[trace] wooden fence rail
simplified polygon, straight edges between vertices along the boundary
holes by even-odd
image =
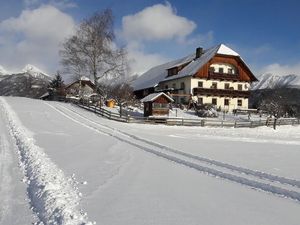
[[[101,116],[111,120],[122,122],[131,123],[154,124],[164,124],[172,126],[200,126],[205,127],[203,126],[218,127],[231,127],[240,128],[247,127],[252,128],[262,126],[273,126],[275,130],[276,126],[285,125],[300,125],[300,119],[294,118],[277,118],[279,119],[272,118],[264,119],[256,121],[231,121],[211,119],[196,119],[180,118],[176,117],[172,118],[158,117],[141,117],[131,116],[124,113],[121,116],[119,113],[115,113],[100,107],[96,107],[95,105],[87,105],[76,103],[76,105],[82,108],[95,113]]]

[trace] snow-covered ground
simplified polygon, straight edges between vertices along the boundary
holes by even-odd
[[[254,114],[252,113],[249,118],[249,114],[240,114],[236,115],[230,112],[226,113],[222,112],[217,112],[217,117],[201,117],[197,116],[195,110],[191,109],[190,110],[177,108],[172,108],[174,109],[170,109],[168,117],[171,118],[176,118],[193,119],[200,120],[198,119],[216,120],[237,121],[254,121],[263,120],[267,118],[267,115],[262,115]],[[128,108],[130,109],[123,108],[125,114],[125,112],[129,115],[135,117],[144,117],[144,113],[143,109],[135,107],[133,108]],[[119,114],[120,110],[119,106],[116,106],[112,108],[106,106],[102,106],[102,108],[113,113],[115,113]]]
[[[266,224],[270,225],[299,224],[300,200],[300,127],[281,126],[276,130],[264,127],[250,129],[186,127],[173,127],[157,125],[126,124],[108,120],[69,104],[54,102],[46,102],[23,98],[9,98],[0,98],[0,129],[1,133],[0,146],[0,224],[29,224],[33,222],[48,224],[80,224],[97,222],[97,224],[168,224],[172,225],[195,224]]]

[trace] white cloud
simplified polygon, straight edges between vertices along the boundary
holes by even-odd
[[[0,55],[0,60],[4,67],[5,65],[12,70],[18,70],[28,63],[33,64],[46,70],[46,72],[53,73],[58,67],[59,57],[58,52],[62,41],[74,32],[75,24],[73,18],[50,5],[43,5],[38,8],[33,10],[23,10],[19,17],[15,17],[4,20],[0,24],[0,36],[2,36],[0,47],[1,54]]]
[[[148,50],[152,43],[159,44],[165,42],[183,45],[197,45],[198,47],[201,41],[201,45],[207,39],[210,43],[213,38],[213,33],[209,32],[203,35],[199,35],[193,38],[187,38],[196,28],[196,23],[184,17],[178,15],[175,9],[168,2],[165,4],[157,4],[146,8],[134,14],[125,16],[122,19],[122,29],[119,33],[126,42],[131,72],[134,73],[140,74],[146,71],[152,67],[163,63],[171,59],[158,53],[154,54],[152,53],[148,53],[144,50],[144,46],[148,45]]]
[[[145,72],[152,67],[161,64],[170,60],[170,59],[159,54],[148,54],[144,52],[142,47],[139,43],[135,42],[131,42],[127,47],[128,57],[130,68],[132,74],[141,74]]]
[[[132,39],[141,41],[146,40],[167,40],[175,38],[179,40],[183,40],[186,36],[192,33],[196,27],[196,24],[192,21],[187,19],[187,18],[176,15],[176,12],[168,2],[166,5],[160,4],[155,5],[146,8],[136,14],[123,17],[122,21],[123,29],[123,34],[126,40],[130,40]]]
[[[287,65],[282,65],[277,63],[271,64],[264,67],[260,70],[260,74],[269,73],[271,73],[277,75],[284,75],[295,74],[300,75],[300,62],[298,62],[298,63],[290,65],[286,64]]]

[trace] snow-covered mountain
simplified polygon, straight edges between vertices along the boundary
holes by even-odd
[[[22,74],[26,73],[32,76],[33,77],[37,77],[49,79],[52,79],[52,77],[35,66],[30,64],[27,64],[22,70],[15,72],[8,72],[4,67],[0,65],[0,76],[7,75],[18,74]]]
[[[9,73],[0,65],[0,95],[11,96],[15,96],[30,97],[37,98],[46,92],[50,81],[53,78],[36,67],[32,65],[28,64],[19,72],[13,73]]]
[[[52,79],[52,77],[47,74],[46,73],[42,71],[38,68],[30,64],[28,64],[23,68],[21,73],[26,73],[31,75],[32,76],[37,78],[37,77],[41,78]]]
[[[253,83],[253,84],[251,88],[253,90],[272,89],[281,87],[292,88],[299,88],[300,90],[300,75],[290,74],[292,75],[285,75],[281,76],[268,73],[267,74],[263,74],[262,76],[258,78],[260,80],[256,83]]]
[[[5,70],[3,66],[0,65],[0,76],[6,75],[10,73],[9,72]]]

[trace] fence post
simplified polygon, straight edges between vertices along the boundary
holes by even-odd
[[[264,125],[268,126],[269,124],[269,118],[266,119],[266,124]]]
[[[277,118],[275,116],[274,120],[273,129],[276,130]]]
[[[201,121],[201,126],[204,127],[205,126],[205,122],[203,118]]]
[[[235,129],[237,125],[237,121],[235,120],[234,127]]]
[[[182,127],[184,124],[184,119],[182,117]]]

